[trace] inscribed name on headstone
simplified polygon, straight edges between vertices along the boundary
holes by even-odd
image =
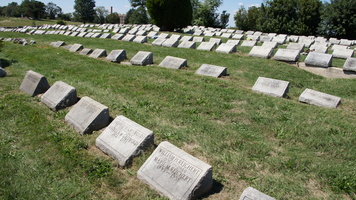
[[[214,51],[218,52],[223,53],[229,53],[236,52],[236,46],[237,45],[224,43],[217,47],[218,48]]]
[[[65,121],[71,126],[79,133],[82,135],[86,134],[90,134],[94,131],[101,129],[108,125],[110,119],[109,112],[109,108],[100,103],[88,97],[82,97],[78,103],[74,105],[70,111],[69,111],[65,117]]]
[[[152,52],[140,51],[130,60],[130,63],[133,65],[138,65],[145,66],[149,64],[153,64],[153,54]]]
[[[123,116],[117,116],[103,132],[99,136],[96,140],[96,146],[104,152],[112,157],[117,160],[120,166],[124,167],[131,163],[133,158],[140,155],[144,151],[150,146],[154,144],[154,135],[152,131]]]
[[[289,86],[289,82],[281,80],[274,79],[262,77],[259,77],[255,83],[252,89],[254,92],[266,94],[275,97],[284,97],[288,92]]]
[[[319,106],[330,108],[336,108],[341,102],[341,98],[339,97],[324,93],[310,89],[307,88],[304,92],[300,95],[299,100],[301,102],[314,105]]]
[[[213,49],[214,47],[215,49],[216,43],[214,42],[202,42],[197,48],[197,50],[199,50],[212,51]]]
[[[178,48],[185,48],[196,49],[196,42],[190,41],[184,41],[178,45]]]
[[[271,197],[270,196],[263,193],[251,187],[249,187],[244,190],[239,199],[240,200],[276,200],[275,198]]]
[[[119,63],[127,58],[126,55],[126,51],[124,50],[112,50],[108,56],[107,55],[106,60],[107,60],[111,62],[115,62]]]
[[[273,52],[273,48],[271,47],[254,46],[249,53],[249,56],[256,57],[258,57],[268,59],[271,57]]]
[[[61,81],[57,81],[43,94],[41,98],[41,102],[47,106],[52,110],[55,111],[65,108],[74,104],[77,102],[77,96],[76,89],[73,87]]]
[[[187,60],[185,59],[169,56],[167,56],[159,65],[159,66],[167,68],[178,69],[182,68],[183,67],[187,66]]]
[[[78,51],[84,48],[83,47],[81,44],[75,44],[73,45],[72,45],[70,49],[69,50],[69,51],[74,52]]]
[[[107,56],[106,51],[107,50],[101,49],[95,49],[90,55],[89,57],[96,58],[103,57]]]
[[[201,75],[209,76],[217,78],[221,76],[226,76],[227,74],[227,68],[225,67],[218,66],[206,64],[204,64],[194,73]]]
[[[276,60],[288,62],[297,62],[299,59],[300,55],[300,51],[296,49],[278,49],[275,55],[274,54],[274,59]]]
[[[356,72],[356,58],[354,58],[348,57],[343,66],[343,70],[345,71],[349,71]]]
[[[5,70],[1,67],[0,68],[0,77],[5,77],[7,74]]]
[[[28,71],[27,71],[23,81],[22,82],[20,88],[20,90],[32,96],[37,96],[35,95],[41,94],[47,91],[50,87],[50,86],[45,76],[31,70],[30,70]]]
[[[138,179],[149,185],[163,195],[170,199],[189,200],[195,199],[200,197],[209,191],[212,187],[213,182],[212,175],[212,167],[208,164],[192,156],[168,142],[161,142],[159,145],[138,171],[137,174]]]
[[[328,68],[326,67],[331,67],[332,63],[332,61],[333,55],[324,53],[313,52],[309,52],[309,53],[304,61],[306,66],[310,66],[323,67]]]

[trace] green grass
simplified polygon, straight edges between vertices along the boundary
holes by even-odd
[[[16,37],[36,40],[36,45],[22,46],[5,41],[0,57],[2,63],[7,63],[8,77],[0,79],[0,119],[3,124],[0,128],[1,148],[0,175],[0,196],[4,199],[37,199],[38,195],[54,199],[165,199],[156,192],[136,179],[136,172],[152,152],[153,148],[134,160],[133,165],[123,170],[95,147],[95,140],[100,131],[82,137],[63,121],[69,109],[53,112],[41,103],[38,97],[31,98],[18,89],[27,70],[33,70],[46,76],[50,84],[60,80],[76,87],[79,97],[88,96],[109,107],[111,116],[123,115],[155,132],[155,145],[167,140],[213,166],[213,175],[216,182],[212,194],[204,199],[236,199],[248,185],[278,199],[354,199],[356,190],[355,147],[356,79],[327,79],[281,62],[244,56],[249,49],[238,47],[239,53],[226,54],[188,49],[170,48],[105,39],[77,38],[60,35],[30,35],[14,33],[1,33],[1,37]],[[80,43],[86,48],[103,48],[109,52],[114,49],[126,49],[129,60],[140,50],[153,52],[155,66],[132,66],[110,63],[102,59],[94,59],[59,48],[51,47],[48,43],[59,40],[64,41],[68,44]],[[251,88],[259,76],[290,81],[290,90],[285,100],[251,92]],[[341,97],[343,103],[336,109],[329,109],[300,103],[297,98],[307,87]],[[195,71],[204,63],[227,67],[229,76],[218,79],[196,75]],[[159,63],[168,55],[188,59],[188,67],[182,70],[175,70],[158,67]]]
[[[45,19],[39,20],[32,20],[25,18],[16,18],[0,17],[0,27],[9,27],[28,26],[41,26],[45,24],[49,24],[53,25],[57,23],[57,20],[49,20]],[[83,23],[77,22],[71,22],[65,21],[65,23],[69,24],[78,25],[82,24]]]

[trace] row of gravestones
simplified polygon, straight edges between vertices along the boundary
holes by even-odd
[[[36,72],[30,70],[26,74],[20,86],[20,90],[32,96],[43,94],[40,101],[54,111],[74,105],[65,117],[65,121],[79,133],[83,135],[92,133],[93,131],[106,128],[96,139],[95,143],[97,147],[117,161],[120,166],[126,167],[133,162],[133,158],[138,156],[150,146],[154,145],[154,135],[152,131],[123,116],[118,116],[110,123],[109,109],[104,105],[88,97],[83,97],[78,101],[77,93],[75,88],[61,81],[57,81],[51,87],[48,83],[46,77]],[[195,199],[209,192],[213,185],[212,170],[212,166],[187,153],[181,149],[166,141],[160,143],[157,147],[137,172],[137,178],[170,199],[179,199],[188,200]],[[273,200],[275,199],[253,188],[249,187],[240,195],[240,200],[251,199]]]

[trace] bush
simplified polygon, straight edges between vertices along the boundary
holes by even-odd
[[[62,25],[66,25],[66,23],[62,20],[57,20],[56,24]]]

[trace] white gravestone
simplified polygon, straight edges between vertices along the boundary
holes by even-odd
[[[129,42],[133,41],[136,36],[134,35],[129,35],[129,34],[125,36],[122,38],[122,41],[131,41]]]
[[[131,163],[133,158],[138,156],[150,146],[154,144],[154,135],[152,131],[123,116],[117,116],[103,132],[99,136],[96,140],[96,146],[103,151],[118,161],[119,165],[123,167],[127,166]]]
[[[278,47],[278,43],[276,42],[264,42],[262,45],[262,47],[273,48],[273,49]]]
[[[336,96],[331,95],[317,91],[310,89],[307,88],[304,92],[300,95],[299,100],[301,102],[314,105],[319,106],[330,108],[336,108],[341,102],[341,98]]]
[[[109,39],[111,36],[111,34],[109,33],[104,33],[104,34],[100,36],[100,38],[105,39]]]
[[[204,37],[193,37],[193,40],[191,41],[196,42],[203,42],[204,41]]]
[[[159,66],[167,68],[175,69],[179,69],[183,67],[187,66],[187,60],[185,59],[169,56],[167,56],[159,65]]]
[[[218,38],[210,38],[209,42],[213,42],[217,44],[215,45],[220,45],[222,42],[222,40]]]
[[[221,76],[226,76],[227,74],[227,68],[225,67],[218,66],[206,64],[203,64],[195,73],[200,75],[209,76],[217,78]]]
[[[337,58],[346,59],[353,56],[354,54],[354,50],[350,49],[335,49],[332,54],[333,56],[333,57]]]
[[[165,40],[162,44],[162,46],[167,47],[177,47],[179,43],[179,40],[172,38],[174,39],[169,39]]]
[[[356,72],[356,58],[354,58],[348,57],[343,66],[343,70],[346,71],[351,71]]]
[[[76,89],[73,87],[61,81],[57,81],[43,94],[41,98],[41,102],[47,106],[52,110],[55,111],[65,108],[74,104],[77,102],[77,96]]]
[[[333,55],[324,53],[313,52],[309,52],[308,56],[306,57],[305,62],[304,60],[306,66],[310,66],[323,67],[328,68],[326,67],[331,67],[332,63],[332,61]]]
[[[90,55],[89,57],[94,58],[104,57],[107,56],[106,51],[107,50],[101,49],[95,49]]]
[[[178,45],[178,48],[185,48],[196,49],[196,42],[190,41],[184,41]]]
[[[304,44],[302,43],[294,43],[292,42],[288,44],[287,49],[290,49],[299,50],[299,52],[303,52],[304,50]]]
[[[274,59],[276,60],[288,62],[297,62],[299,59],[300,55],[300,51],[295,49],[278,49],[275,55],[274,54]]]
[[[213,49],[214,47],[215,49],[216,43],[214,42],[202,42],[197,48],[197,50],[199,50],[212,51]]]
[[[41,94],[47,91],[50,87],[46,78],[46,77],[38,73],[31,70],[27,71],[23,81],[22,82],[20,88],[20,90],[32,96],[37,96],[35,95]]]
[[[116,40],[121,40],[124,36],[124,34],[115,34],[115,35],[111,37],[111,39]]]
[[[57,47],[59,47],[65,45],[65,42],[63,41],[58,41],[52,46]]]
[[[119,63],[127,58],[126,55],[126,51],[124,50],[112,50],[108,56],[107,55],[106,60],[111,61],[109,62],[114,62]]]
[[[265,194],[251,187],[249,187],[244,190],[239,199],[240,200],[276,200],[276,199]]]
[[[213,182],[212,175],[212,167],[208,164],[192,156],[168,142],[162,142],[151,155],[138,171],[137,174],[138,179],[149,185],[163,195],[173,200],[192,200],[200,197],[209,191],[212,187]]]
[[[162,44],[167,40],[164,38],[159,38],[155,39],[152,43],[152,45],[157,46],[162,46]]]
[[[289,86],[289,82],[281,80],[274,79],[262,77],[259,77],[255,83],[252,89],[254,92],[266,94],[275,97],[284,97],[288,92]]]
[[[92,49],[85,48],[78,54],[83,55],[87,55],[91,53],[92,53]]]
[[[74,105],[70,111],[69,111],[65,117],[65,121],[71,126],[79,133],[82,135],[86,134],[90,134],[94,131],[101,129],[108,125],[110,120],[109,111],[108,107],[107,107],[102,104],[88,97],[82,97],[78,103]]]
[[[75,44],[73,45],[72,45],[70,49],[69,50],[69,51],[74,52],[76,52],[84,48],[83,47],[81,44]]]
[[[215,51],[217,52],[224,53],[231,53],[236,52],[236,45],[232,44],[222,43],[224,44],[219,45]]]
[[[242,42],[241,46],[244,47],[252,47],[256,45],[257,43],[257,41],[252,41],[246,40]]]
[[[271,47],[254,46],[249,53],[249,56],[254,57],[258,57],[267,59],[271,58],[273,52],[273,48]]]
[[[147,36],[136,36],[136,37],[133,41],[133,42],[140,43],[147,43]]]
[[[130,63],[133,65],[138,65],[145,66],[149,64],[153,64],[153,54],[152,52],[140,51],[130,60]]]

